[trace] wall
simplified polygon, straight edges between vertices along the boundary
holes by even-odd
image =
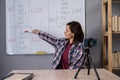
[[[23,55],[19,56],[10,56],[6,55],[5,42],[5,0],[0,0],[0,78],[2,78],[4,76],[9,72],[14,69],[50,69],[51,67],[51,66],[53,55],[41,55],[21,56]],[[101,0],[86,0],[86,36],[89,37],[96,37],[98,39],[97,46],[93,47],[91,50],[91,54],[93,59],[96,66],[97,67],[101,67],[101,41],[102,35],[101,18]]]

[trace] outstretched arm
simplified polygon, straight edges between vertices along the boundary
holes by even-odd
[[[49,43],[55,47],[61,40],[62,39],[59,39],[45,32],[43,32],[37,29],[36,29],[32,31],[32,33],[37,34],[38,34],[40,38]]]

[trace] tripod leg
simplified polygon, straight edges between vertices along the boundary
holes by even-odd
[[[76,79],[78,75],[78,74],[82,67],[84,63],[86,58],[86,54],[85,53],[83,61],[81,65],[78,69],[74,77]]]
[[[100,80],[100,78],[98,74],[94,64],[90,55],[88,55],[89,60],[93,67],[96,75],[97,76],[97,80]]]
[[[90,75],[90,63],[88,55],[87,56],[87,62],[88,60],[87,64],[88,66],[87,65],[88,69],[88,75]]]
[[[88,75],[90,75],[90,61],[88,56],[90,53],[89,48],[87,48],[85,49],[87,58],[87,63]]]

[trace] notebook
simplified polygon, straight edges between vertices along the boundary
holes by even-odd
[[[32,80],[33,74],[34,73],[11,73],[3,80]]]

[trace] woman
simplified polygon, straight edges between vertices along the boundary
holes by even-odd
[[[83,50],[82,44],[84,36],[84,34],[81,26],[79,22],[75,21],[73,21],[66,24],[66,31],[64,33],[66,38],[59,39],[47,33],[41,31],[37,29],[33,30],[32,33],[37,34],[38,34],[40,38],[46,41],[51,44],[51,45],[55,47],[55,52],[53,61],[53,65],[52,68],[55,69],[75,69],[79,68],[79,65],[80,67],[82,60],[83,62],[83,54],[82,50]]]

